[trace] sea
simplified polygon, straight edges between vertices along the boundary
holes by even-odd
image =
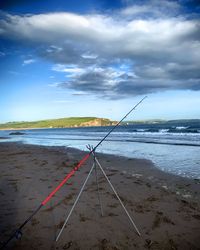
[[[157,168],[173,174],[195,179],[200,179],[200,123],[193,123],[185,125],[185,123],[169,122],[171,123],[140,124],[126,125],[117,127],[97,149],[97,152],[121,156],[125,156],[131,158],[142,158],[151,160]],[[50,146],[60,146],[71,147],[87,151],[87,145],[89,144],[95,146],[108,132],[112,127],[92,127],[70,128],[29,129],[23,131],[24,135],[10,135],[11,131],[0,131],[0,137],[6,137],[8,138],[0,141],[2,142],[6,141],[19,142],[26,144]]]

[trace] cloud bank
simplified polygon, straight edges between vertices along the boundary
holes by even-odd
[[[179,89],[200,90],[200,23],[198,17],[190,18],[181,14],[181,7],[178,3],[172,2],[164,1],[162,6],[158,7],[157,1],[150,1],[145,5],[133,5],[106,15],[100,14],[81,15],[63,12],[32,15],[17,15],[3,14],[3,18],[0,21],[0,36],[28,44],[30,46],[37,46],[37,52],[41,57],[54,63],[52,70],[59,72],[65,73],[65,78],[59,85],[60,87],[73,89],[78,92],[84,92],[102,96],[108,98],[123,98],[129,96],[145,94],[161,91]]]

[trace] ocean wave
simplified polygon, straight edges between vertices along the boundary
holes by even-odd
[[[144,132],[148,131],[148,129],[136,129],[136,132]]]
[[[124,137],[123,139],[122,137],[116,138],[111,138],[113,137],[105,139],[108,142],[126,142],[131,143],[131,142],[135,143],[161,144],[170,145],[189,146],[195,146],[200,147],[200,143],[199,141],[195,141],[195,143],[193,140],[189,141],[182,140],[172,140],[162,139],[162,140],[154,138],[128,138]],[[39,140],[48,141],[53,141],[51,140],[58,141],[69,141],[67,142],[74,141],[83,141],[87,142],[89,141],[93,141],[97,142],[101,140],[101,137],[91,138],[93,137],[88,137],[86,136],[81,138],[79,137],[67,137],[63,138],[57,137],[32,137],[27,136],[25,140],[25,138],[22,140],[26,141],[30,141],[28,140],[35,141]]]
[[[169,131],[169,129],[159,129],[159,132],[162,133],[168,133]]]
[[[171,129],[170,128],[168,132],[171,133],[180,133],[185,134],[189,133],[190,134],[191,133],[196,134],[200,133],[200,131],[199,130],[194,128],[188,128],[190,127],[186,128],[182,129],[184,128],[180,129],[181,128],[176,129],[178,128]]]
[[[136,134],[134,133],[143,134],[147,134],[151,133],[154,134],[158,133],[163,134],[172,134],[172,133],[176,134],[185,133],[185,134],[189,133],[193,133],[195,134],[200,133],[200,130],[195,128],[185,127],[170,127],[168,128],[156,128],[140,129],[131,129],[125,132],[121,132],[122,133],[120,134],[129,133]],[[121,133],[117,131],[116,134],[119,133]]]
[[[190,127],[186,126],[188,127],[184,126],[178,126],[174,128],[177,130],[184,130]]]

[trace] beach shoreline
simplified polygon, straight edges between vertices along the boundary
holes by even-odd
[[[92,157],[88,161],[52,199],[32,220],[23,230],[23,236],[21,240],[14,240],[9,244],[10,249],[121,249],[199,249],[200,225],[200,182],[196,179],[190,179],[166,173],[156,168],[151,161],[144,159],[135,159],[101,153],[97,153],[97,157],[116,189],[139,229],[142,236],[138,237],[116,198],[103,177],[99,171],[100,188],[104,214],[101,218],[94,173],[91,177],[82,196],[59,241],[55,243],[55,238],[81,187],[92,165]],[[77,149],[66,147],[39,146],[23,144],[18,142],[0,142],[0,168],[1,174],[0,197],[0,233],[1,241],[6,240],[9,234],[21,224],[40,203],[59,183],[63,178],[77,163],[87,153]]]

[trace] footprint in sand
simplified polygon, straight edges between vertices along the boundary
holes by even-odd
[[[198,220],[200,220],[200,214],[196,214],[192,215],[192,217]]]
[[[152,227],[152,229],[154,229],[158,227],[163,223],[172,224],[170,225],[174,225],[176,224],[172,221],[166,216],[164,216],[162,212],[158,211],[156,215],[155,216]]]

